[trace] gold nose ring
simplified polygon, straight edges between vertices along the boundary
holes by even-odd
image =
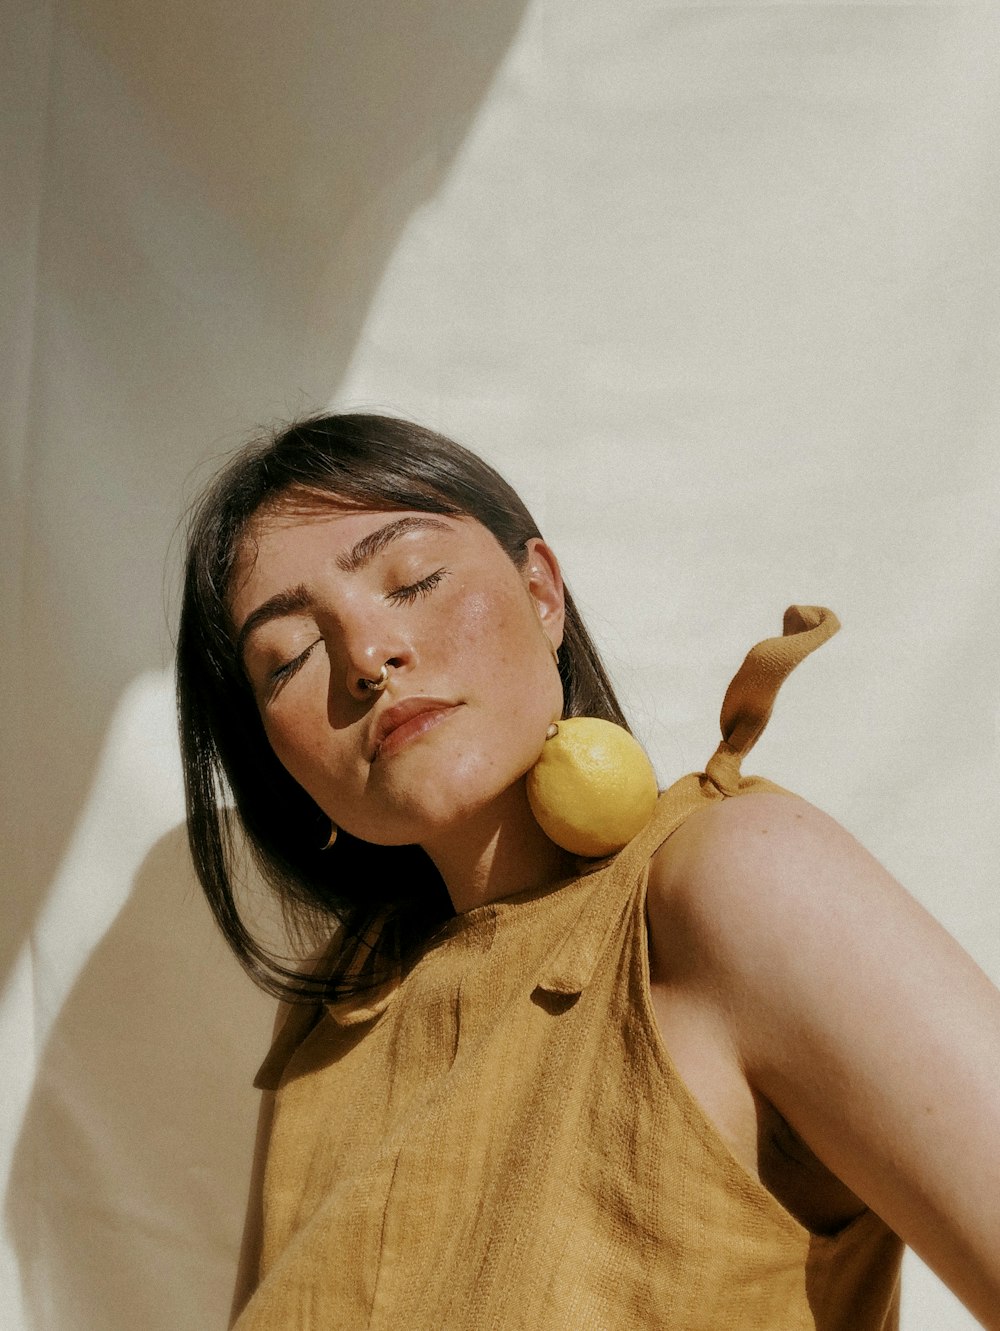
[[[383,663],[379,675],[376,679],[362,678],[359,681],[359,685],[364,691],[374,693],[381,692],[385,687],[388,681],[389,675],[388,663]]]

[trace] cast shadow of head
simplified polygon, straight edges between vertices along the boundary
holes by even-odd
[[[44,1054],[16,1154],[6,1217],[22,1273],[26,1306],[47,1326],[111,1331],[225,1325],[245,1204],[257,1099],[249,1083],[266,1050],[275,1002],[252,987],[217,934],[190,868],[184,828],[176,828],[152,849],[137,876],[129,899],[81,974],[56,1020]]]
[[[324,6],[307,1],[202,4],[197,0],[70,0],[59,6],[53,46],[46,181],[52,224],[44,228],[38,263],[48,295],[37,313],[43,349],[57,333],[64,353],[43,360],[46,395],[29,448],[52,474],[65,476],[70,459],[114,483],[88,487],[84,517],[74,483],[27,498],[25,565],[32,572],[23,635],[31,643],[31,686],[23,703],[31,739],[18,763],[30,851],[16,867],[17,888],[0,941],[0,977],[6,975],[31,931],[66,849],[66,837],[51,829],[75,827],[111,714],[129,681],[162,663],[164,559],[180,512],[204,477],[205,453],[235,444],[260,422],[326,404],[339,390],[376,288],[410,216],[440,190],[520,23],[527,0],[452,0],[429,6],[422,0]],[[37,824],[42,807],[60,811],[43,834]],[[86,614],[53,614],[53,606],[86,606]],[[86,383],[85,403],[71,386]]]

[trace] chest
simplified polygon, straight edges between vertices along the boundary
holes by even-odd
[[[324,1017],[298,1045],[282,1076],[265,1176],[262,1281],[239,1327],[267,1331],[292,1324],[310,1327],[315,1309],[336,1307],[358,1326],[508,1327],[513,1331],[602,1331],[617,1324],[711,1331],[720,1326],[813,1328],[807,1270],[835,1262],[840,1238],[816,1252],[807,1232],[778,1204],[759,1156],[753,1169],[736,1154],[753,1137],[734,1082],[721,1073],[696,1028],[650,974],[642,906],[629,897],[603,928],[562,927],[470,930],[427,955],[386,1002]],[[680,1078],[669,1046],[701,1048],[702,1092],[718,1123]],[[680,1061],[696,1084],[699,1068],[680,1051]],[[287,1306],[291,1288],[302,1291],[302,1308]]]

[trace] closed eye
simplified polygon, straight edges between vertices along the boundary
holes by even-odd
[[[387,599],[395,604],[410,604],[420,596],[429,594],[448,574],[449,570],[442,567],[415,583],[399,588],[388,594]]]
[[[267,680],[267,689],[268,697],[272,696],[276,690],[296,673],[305,662],[313,649],[322,639],[318,638],[296,657],[270,673]]]

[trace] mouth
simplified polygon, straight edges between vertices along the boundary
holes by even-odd
[[[371,757],[371,761],[390,756],[444,720],[460,706],[447,700],[428,697],[410,697],[392,706],[379,717],[374,730]]]

